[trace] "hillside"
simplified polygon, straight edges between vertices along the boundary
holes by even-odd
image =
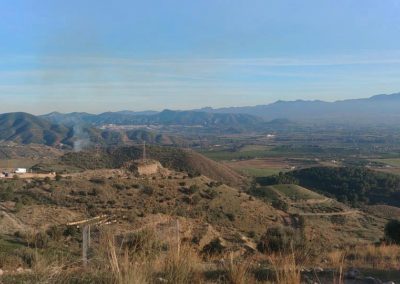
[[[52,124],[46,120],[27,113],[18,112],[20,113],[8,113],[0,115],[0,140],[9,141],[25,144],[30,144],[32,143],[48,145],[55,145],[61,143],[70,144],[72,136],[71,129],[61,125]]]
[[[390,205],[399,206],[398,197],[400,193],[400,178],[396,175],[374,171],[366,168],[356,167],[312,167],[293,171],[282,174],[269,177],[263,177],[257,178],[257,182],[263,185],[279,184],[286,183],[298,184],[305,187],[336,198],[341,201],[354,205],[365,204],[376,204],[385,203]]]
[[[48,120],[43,118],[26,113],[9,113],[0,115],[0,142],[10,142],[27,145],[28,144],[34,144],[50,146],[58,146],[64,148],[73,148],[78,151],[95,145],[108,146],[112,145],[119,146],[126,144],[139,143],[146,142],[152,144],[186,146],[187,142],[185,139],[165,134],[157,133],[141,129],[132,130],[108,129],[97,129],[85,123],[81,124],[78,122],[91,115],[83,113],[77,113],[66,119],[68,120],[59,119],[60,114],[54,113],[50,115],[55,119]],[[76,114],[77,119],[73,118]]]
[[[225,185],[203,176],[193,176],[184,172],[168,170],[146,177],[139,177],[124,168],[118,169],[99,169],[64,174],[58,178],[8,179],[0,182],[0,252],[4,283],[25,283],[23,279],[40,279],[39,283],[45,283],[44,279],[53,271],[52,263],[62,266],[59,270],[64,279],[73,279],[78,271],[88,279],[98,279],[99,267],[105,272],[110,266],[107,257],[136,257],[150,261],[168,258],[175,251],[184,255],[175,267],[180,268],[196,256],[200,276],[210,283],[233,283],[229,281],[220,282],[230,270],[223,263],[233,258],[239,263],[248,262],[251,266],[245,271],[261,283],[269,283],[274,274],[273,266],[280,262],[271,262],[271,257],[282,258],[285,247],[294,249],[304,266],[314,274],[313,267],[322,266],[328,270],[335,265],[333,254],[340,246],[343,250],[376,242],[383,236],[383,227],[388,219],[353,209],[297,185],[283,185],[254,188],[249,192]],[[88,268],[81,269],[82,229],[70,223],[87,220],[98,224],[91,226],[91,248],[89,256]],[[110,152],[103,164],[116,163],[118,159],[139,154],[138,149],[125,147]],[[99,165],[101,155],[86,153],[68,154],[69,162],[79,160],[85,165]],[[165,158],[162,153],[169,153],[171,165],[182,160],[182,152],[173,151],[174,157],[166,148],[149,150],[152,155]],[[38,272],[39,260],[45,269]],[[386,255],[379,257],[387,262]],[[287,208],[280,207],[282,203],[287,204]],[[72,270],[73,275],[64,275]],[[117,283],[111,280],[103,283]],[[255,192],[265,192],[261,196]],[[164,269],[163,260],[159,264]],[[173,281],[169,283],[189,283]],[[186,256],[187,249],[192,253]],[[155,280],[147,283],[160,283]],[[59,281],[53,283],[71,283]],[[114,274],[109,272],[107,278]],[[194,159],[202,159],[195,155]]]
[[[147,157],[151,159],[158,160],[164,167],[179,171],[185,171],[191,175],[195,176],[200,174],[227,184],[234,185],[239,185],[244,182],[244,178],[237,173],[232,169],[224,165],[207,158],[191,150],[168,147],[161,147],[152,145],[146,148]],[[142,156],[142,147],[133,146],[127,147],[120,147],[113,149],[102,150],[101,152],[90,152],[68,153],[60,158],[61,163],[70,167],[76,167],[82,169],[120,168],[126,163],[135,159],[140,159]]]

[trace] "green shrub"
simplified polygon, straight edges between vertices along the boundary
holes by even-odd
[[[148,185],[147,185],[142,188],[142,192],[147,195],[152,195],[154,192],[154,188]]]
[[[228,219],[232,222],[235,221],[235,215],[232,213],[227,213],[225,214]]]
[[[272,202],[272,206],[277,209],[280,210],[281,210],[286,212],[289,208],[288,204],[285,202],[281,200],[275,200]]]
[[[0,190],[0,201],[12,201],[14,198],[14,193],[11,187],[7,187],[4,189]]]
[[[330,217],[330,220],[332,224],[341,225],[345,225],[346,221],[346,216],[342,215],[334,215]]]
[[[212,240],[209,244],[205,245],[202,251],[202,253],[209,255],[218,255],[222,253],[225,249],[220,239],[219,238],[215,238],[217,239]]]
[[[400,244],[400,221],[398,220],[390,220],[386,225],[384,231],[385,235],[385,239],[391,243]]]
[[[62,178],[62,176],[58,173],[56,173],[55,179],[56,181],[60,181]]]
[[[54,241],[59,241],[63,238],[64,228],[60,226],[50,226],[47,230],[46,232],[49,237]]]
[[[294,249],[302,245],[304,241],[304,237],[299,230],[295,230],[290,227],[286,227],[278,226],[276,227],[272,227],[267,229],[266,233],[262,235],[258,244],[257,245],[257,249],[261,252],[265,253],[268,252],[286,252],[293,248]]]
[[[151,255],[156,255],[162,249],[162,245],[157,238],[153,230],[146,230],[130,233],[124,236],[120,236],[121,244],[123,249],[127,249],[130,253],[134,254]]]
[[[106,183],[105,179],[101,178],[91,178],[89,181],[96,184],[104,184]]]

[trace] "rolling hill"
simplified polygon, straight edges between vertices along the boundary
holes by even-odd
[[[179,171],[184,171],[194,176],[200,174],[230,185],[239,185],[244,182],[244,178],[235,171],[227,166],[216,162],[203,156],[191,150],[168,147],[162,147],[153,145],[146,148],[148,158],[158,160],[164,167]],[[69,167],[74,167],[84,169],[120,168],[126,163],[135,159],[140,159],[142,156],[142,147],[134,146],[128,147],[120,147],[113,149],[110,148],[96,153],[90,151],[75,153],[68,153],[60,158],[61,163]]]
[[[19,113],[8,113],[0,115],[0,140],[5,141],[10,141],[25,144],[32,144],[32,143],[48,145],[54,145],[60,143],[71,144],[70,138],[73,136],[70,128],[60,125],[53,124],[46,120],[27,113],[17,112]]]
[[[8,113],[0,115],[0,141],[7,142],[11,142],[25,145],[30,144],[37,144],[49,146],[57,146],[70,148],[74,148],[77,150],[81,150],[87,147],[96,145],[107,146],[113,145],[118,146],[129,144],[146,142],[152,144],[185,146],[187,142],[185,139],[165,134],[156,133],[141,129],[131,130],[127,130],[97,129],[85,123],[79,123],[72,124],[72,118],[63,124],[60,119],[49,120],[26,113]],[[81,118],[87,116],[86,113],[75,114]],[[53,114],[55,118],[58,115]]]

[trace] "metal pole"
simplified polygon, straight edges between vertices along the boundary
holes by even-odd
[[[91,228],[89,224],[88,227],[88,248],[90,248],[91,244],[91,235],[90,237],[91,233]]]
[[[88,259],[87,259],[88,241],[88,226],[86,225],[84,225],[82,229],[82,259],[84,267],[88,266],[87,265]]]
[[[180,231],[179,220],[177,219],[176,225],[177,233],[176,231],[177,235],[177,247],[178,257],[180,254]]]

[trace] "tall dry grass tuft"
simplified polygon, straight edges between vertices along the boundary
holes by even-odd
[[[190,247],[186,246],[182,246],[175,250],[171,249],[164,258],[163,275],[163,279],[169,283],[179,284],[194,283],[201,283],[201,278],[199,272],[199,267],[200,260],[198,256]]]
[[[143,284],[152,283],[152,274],[150,268],[150,264],[146,257],[142,256],[137,259],[131,257],[128,250],[121,253],[119,248],[117,248],[114,238],[110,237],[108,241],[108,257],[109,263],[113,277],[113,282],[120,284]]]
[[[333,275],[333,284],[343,284],[344,282],[344,269],[345,265],[346,253],[345,251],[335,250],[337,251],[333,251],[328,254],[328,258],[331,266],[334,270],[335,271]]]
[[[36,250],[34,260],[32,267],[32,272],[30,277],[34,283],[41,283],[45,284],[50,283],[62,283],[64,265],[58,261],[50,260],[40,255]]]
[[[225,268],[225,269],[227,273],[227,279],[228,283],[233,284],[247,284],[252,282],[252,281],[250,273],[250,263],[249,261],[245,261],[235,262],[233,258],[233,255],[231,253],[229,261]]]
[[[276,254],[268,258],[274,270],[275,278],[276,283],[283,284],[301,284],[301,269],[296,263],[295,255],[293,252],[289,254]]]

